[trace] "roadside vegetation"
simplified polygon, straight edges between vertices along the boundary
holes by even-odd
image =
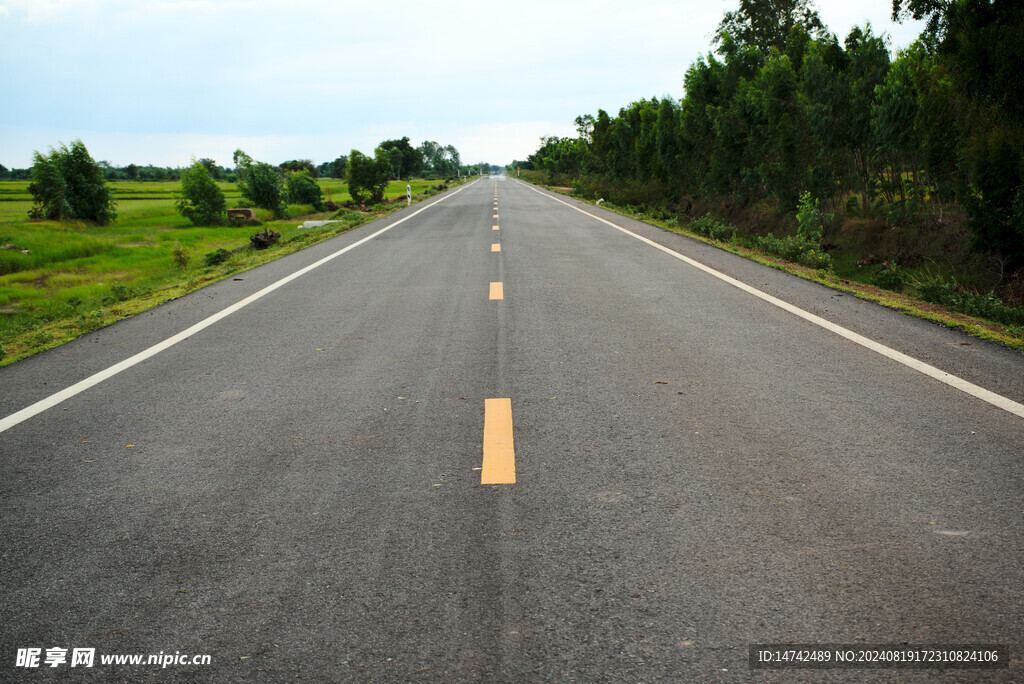
[[[226,277],[346,231],[405,206],[408,185],[416,202],[449,188],[474,173],[491,171],[490,165],[454,166],[450,148],[440,148],[440,175],[432,162],[420,162],[416,179],[402,174],[403,168],[393,166],[394,156],[376,153],[374,158],[387,160],[388,167],[379,196],[369,203],[352,198],[346,177],[350,155],[340,157],[325,167],[342,177],[325,177],[309,160],[295,160],[276,166],[254,160],[239,149],[233,169],[223,169],[208,159],[196,160],[190,167],[172,170],[176,180],[106,180],[129,172],[93,161],[80,140],[36,156],[32,179],[0,181],[0,365],[7,364]],[[255,219],[228,220],[227,208],[251,208]],[[307,220],[335,221],[310,230],[299,227]]]
[[[883,299],[926,302],[911,307],[932,317],[940,306],[953,313],[957,326],[970,316],[1005,342],[1024,347],[1024,86],[1024,54],[1019,49],[1019,36],[1024,34],[1024,5],[983,0],[893,0],[893,17],[927,19],[927,28],[916,43],[895,55],[870,26],[853,28],[843,40],[827,31],[809,0],[740,0],[738,9],[725,14],[716,33],[716,52],[700,59],[685,72],[683,99],[655,98],[632,103],[611,114],[603,110],[576,118],[576,138],[544,138],[537,152],[509,167],[522,169],[522,177],[678,229],[811,270],[824,280],[862,284],[864,292],[885,291]]]

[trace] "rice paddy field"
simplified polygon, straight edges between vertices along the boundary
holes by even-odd
[[[367,210],[318,213],[309,205],[289,205],[287,219],[273,220],[269,211],[255,210],[264,226],[194,226],[175,211],[178,181],[108,183],[117,200],[117,219],[109,225],[98,226],[81,222],[30,221],[27,216],[32,204],[27,181],[0,181],[0,366],[9,363],[228,276],[332,236],[406,205],[400,201]],[[249,246],[249,236],[266,227],[281,233],[279,244],[258,252]],[[341,204],[350,200],[345,180],[319,179],[326,198]],[[415,201],[434,193],[438,181],[410,180]],[[233,183],[221,183],[229,207],[238,206],[242,195]],[[387,189],[386,199],[405,198],[407,181],[393,181]],[[333,218],[342,221],[315,229],[299,229],[303,220]],[[222,248],[230,254],[222,263],[209,265],[205,256]]]

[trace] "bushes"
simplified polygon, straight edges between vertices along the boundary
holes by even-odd
[[[923,299],[961,313],[991,320],[1006,325],[1017,326],[1024,325],[1024,308],[1006,306],[993,292],[983,295],[965,291],[955,279],[933,278],[916,283],[916,288]]]
[[[177,267],[182,269],[187,268],[190,259],[188,254],[179,241],[176,241],[172,249],[172,257],[174,262]]]
[[[243,196],[251,202],[254,206],[272,211],[276,217],[283,215],[285,206],[282,180],[280,175],[276,169],[267,163],[260,162],[242,170],[239,175],[238,186]]]
[[[204,258],[205,265],[209,267],[218,265],[227,261],[231,258],[232,254],[231,252],[223,248],[218,248],[217,250],[207,253]]]
[[[288,202],[294,204],[311,204],[316,211],[325,211],[322,190],[308,170],[304,170],[288,173],[286,183]]]
[[[818,208],[818,199],[812,197],[810,192],[806,191],[800,195],[797,216],[797,235],[806,242],[817,244],[821,243],[823,230],[822,221],[822,216]]]
[[[283,216],[285,207],[283,181],[279,171],[267,163],[254,161],[241,150],[236,150],[234,157],[238,168],[237,184],[244,198],[250,201],[253,206],[269,210],[273,212],[275,216]]]
[[[770,233],[764,236],[738,236],[736,229],[720,222],[709,214],[689,223],[688,228],[693,232],[704,237],[720,241],[732,241],[739,242],[774,256],[815,269],[829,269],[832,265],[831,256],[820,246],[820,220],[817,232],[813,228],[814,224],[809,221],[809,225],[804,228],[808,235],[816,236],[819,241],[812,241],[800,235],[781,237],[777,237]]]
[[[811,243],[798,236],[775,237],[772,233],[764,236],[753,236],[750,241],[754,247],[769,254],[815,269],[826,269],[832,266],[831,256],[818,244]]]
[[[889,262],[885,262],[871,277],[871,283],[881,288],[898,292],[902,290],[906,282],[907,278],[906,273],[898,266]]]
[[[733,239],[736,232],[735,228],[723,224],[716,220],[709,214],[705,214],[704,216],[689,223],[688,228],[695,233],[704,237],[721,241],[729,241]]]
[[[180,196],[176,203],[177,210],[181,215],[189,220],[195,225],[214,225],[223,223],[226,209],[226,200],[223,192],[210,175],[206,166],[201,161],[196,161],[182,174]]]
[[[33,182],[27,187],[36,202],[28,214],[33,218],[62,221],[70,219],[90,220],[102,225],[111,222],[116,218],[115,201],[110,190],[106,185],[103,169],[92,159],[83,143],[78,139],[68,147],[62,144],[57,150],[52,148],[47,156],[35,151],[32,172]]]
[[[359,203],[367,203],[376,204],[381,202],[391,174],[391,162],[384,151],[378,148],[376,158],[370,158],[353,148],[347,162],[348,189],[353,200]]]

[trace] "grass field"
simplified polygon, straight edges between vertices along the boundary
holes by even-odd
[[[239,271],[283,255],[373,219],[404,205],[404,201],[368,210],[315,213],[311,206],[289,205],[288,218],[274,221],[268,211],[256,210],[264,225],[282,234],[279,244],[258,252],[249,246],[249,236],[263,228],[226,226],[196,227],[176,213],[175,202],[179,182],[110,182],[116,198],[118,218],[106,227],[78,222],[29,221],[27,214],[32,204],[26,181],[0,181],[0,365],[25,357]],[[333,201],[340,203],[350,200],[345,181],[321,178],[320,185]],[[438,181],[411,180],[415,201],[434,193]],[[305,219],[337,218],[342,221],[309,231],[297,228]],[[387,187],[386,199],[405,197],[407,181],[394,181]],[[226,262],[208,267],[205,256],[221,248],[232,253]],[[238,204],[241,196],[235,184],[221,183],[230,207]]]

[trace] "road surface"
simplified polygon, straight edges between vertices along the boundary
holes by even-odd
[[[30,681],[75,676],[122,681],[891,681],[1021,681],[1024,614],[1024,418],[1012,410],[1024,402],[1024,355],[832,291],[682,237],[505,178],[487,178],[0,370],[0,416],[18,416],[1,424],[0,680]],[[750,645],[781,642],[828,644],[1002,644],[1014,660],[1003,670],[750,670]],[[102,655],[207,656],[209,664],[103,665]],[[94,666],[72,665],[75,649],[94,649]],[[873,349],[822,325],[823,321],[879,346]],[[1002,406],[964,391],[957,383],[989,392]],[[921,372],[926,366],[951,375],[953,386]]]

